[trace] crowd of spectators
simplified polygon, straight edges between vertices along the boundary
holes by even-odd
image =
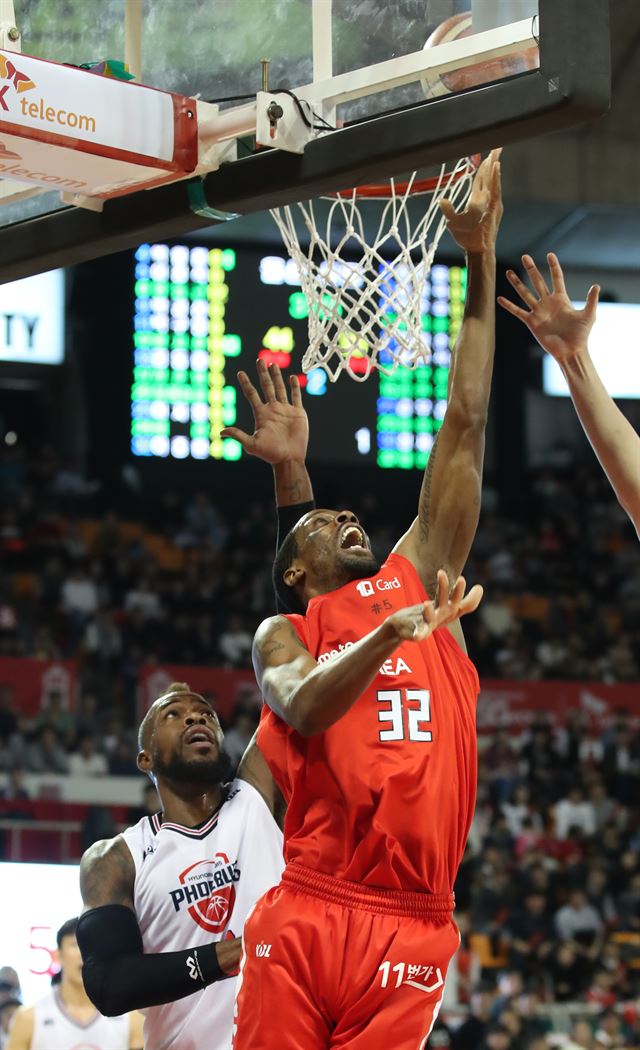
[[[184,498],[172,490],[136,502],[136,520],[125,520],[109,510],[108,494],[66,464],[59,463],[52,452],[41,454],[36,462],[24,461],[15,448],[0,453],[0,655],[78,658],[86,688],[101,695],[124,692],[130,700],[141,663],[171,663],[250,667],[251,638],[259,621],[274,610],[270,574],[275,538],[275,516],[271,507],[249,497],[240,514],[226,509],[225,500],[201,491]],[[487,484],[483,497],[483,514],[465,576],[484,585],[486,594],[478,613],[465,623],[470,652],[483,677],[519,679],[576,679],[611,682],[640,680],[640,575],[637,571],[637,538],[597,468],[535,470],[522,486],[527,495],[509,514],[499,510],[497,495]],[[377,553],[384,557],[415,511],[366,493],[338,496],[361,516]]]
[[[135,772],[135,697],[141,665],[169,663],[249,668],[252,633],[260,619],[274,610],[270,568],[275,540],[275,516],[264,502],[248,500],[241,514],[230,512],[224,501],[202,491],[185,498],[169,489],[128,515],[111,512],[105,492],[51,454],[31,463],[9,448],[0,461],[0,655],[76,659],[79,670],[79,701],[72,713],[54,688],[43,712],[29,723],[16,711],[10,688],[0,685],[0,769],[10,770],[4,797],[28,798],[24,772],[72,773],[85,776],[121,775]],[[636,801],[640,784],[640,742],[634,726],[622,712],[604,735],[594,735],[578,713],[570,711],[564,728],[552,727],[541,714],[520,737],[501,731],[482,741],[478,806],[456,888],[458,920],[463,940],[455,982],[464,1014],[441,1015],[429,1044],[459,1050],[619,1050],[640,1045],[640,817]],[[526,478],[527,498],[507,513],[489,486],[484,493],[484,510],[466,577],[485,586],[484,604],[464,623],[470,652],[483,678],[562,679],[625,682],[640,680],[640,577],[637,571],[637,540],[597,469],[544,469]],[[374,549],[383,557],[406,524],[400,507],[383,504],[377,495],[347,500],[368,528]],[[257,723],[260,699],[248,690],[226,727],[228,749],[237,763]],[[580,1004],[556,1026],[552,1013],[564,1005]]]

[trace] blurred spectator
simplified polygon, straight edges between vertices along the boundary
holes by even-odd
[[[127,815],[127,823],[131,825],[135,824],[146,816],[152,816],[160,811],[161,808],[159,798],[155,786],[145,778],[143,785],[141,797],[142,803],[140,806],[133,806],[129,808]]]
[[[85,734],[78,738],[77,749],[69,757],[68,761],[69,771],[71,775],[86,777],[105,776],[108,772],[108,764],[105,756],[97,751],[95,737],[89,734]]]
[[[31,796],[29,791],[24,782],[24,769],[19,766],[14,766],[8,774],[6,783],[0,791],[0,798],[7,800],[28,800]]]
[[[5,684],[0,684],[0,741],[6,741],[17,731],[18,725],[18,719],[14,705],[14,692],[12,686]]]
[[[541,893],[529,890],[521,907],[513,911],[507,922],[506,927],[510,940],[510,964],[529,977],[536,976],[541,970],[543,964],[552,948],[555,939],[553,925],[548,912],[546,899]]]
[[[555,834],[558,839],[566,839],[572,829],[579,829],[582,834],[586,836],[594,835],[596,828],[596,816],[594,807],[592,802],[585,800],[582,788],[576,785],[571,788],[567,796],[559,801],[555,807]]]
[[[41,727],[35,740],[27,748],[25,758],[25,765],[28,771],[36,773],[54,773],[63,774],[68,772],[68,760],[55,731],[50,725],[46,724]]]
[[[531,802],[528,785],[520,784],[516,788],[509,802],[503,803],[502,811],[505,816],[510,833],[513,839],[517,839],[522,833],[524,820],[528,820],[528,825],[540,834],[544,829],[540,814],[536,812]]]
[[[507,1027],[499,1023],[493,1023],[487,1028],[484,1039],[479,1045],[479,1050],[513,1050],[514,1045],[511,1033]]]
[[[111,775],[120,776],[136,776],[139,772],[136,762],[136,757],[134,751],[123,732],[117,739],[113,748],[109,750],[108,759],[108,770]]]
[[[596,937],[602,931],[602,921],[595,908],[588,903],[587,897],[582,889],[574,889],[570,895],[568,903],[558,910],[555,915],[555,925],[559,937],[564,940],[577,941],[588,946],[592,944]]]
[[[588,1021],[580,1019],[574,1022],[567,1040],[563,1040],[560,1045],[563,1050],[595,1050],[596,1046],[592,1029]]]
[[[491,992],[484,987],[472,993],[469,1015],[452,1034],[452,1044],[453,1050],[477,1050],[482,1044],[488,1028],[491,1014],[492,998]]]
[[[20,1002],[22,998],[20,980],[17,971],[11,966],[5,965],[0,968],[0,1002],[5,1002],[10,999],[16,999]]]
[[[127,613],[137,612],[145,620],[157,620],[161,618],[162,608],[158,594],[153,590],[148,577],[144,577],[125,595],[124,608]]]
[[[212,548],[219,549],[223,547],[227,539],[228,531],[219,512],[212,504],[206,492],[198,492],[185,510],[184,519],[184,530],[180,535],[178,541],[184,545],[197,545],[201,543],[208,543]]]
[[[578,952],[575,943],[571,941],[564,941],[556,945],[547,964],[549,976],[552,982],[554,999],[560,1003],[574,1001],[580,998],[585,982],[585,975],[588,971],[583,958]]]
[[[14,1015],[22,1004],[21,998],[15,998],[0,999],[0,1050],[6,1046],[8,1041],[8,1035]]]
[[[225,748],[231,759],[233,768],[236,768],[257,728],[258,720],[253,710],[247,705],[237,705],[231,728],[225,732]]]
[[[247,630],[240,615],[234,615],[230,617],[228,625],[219,636],[218,643],[218,649],[224,664],[233,667],[245,666],[250,657],[253,639],[253,634]]]
[[[35,729],[47,725],[51,726],[57,734],[61,742],[68,746],[72,741],[76,730],[75,720],[65,703],[62,693],[58,690],[52,690],[44,701],[42,710],[35,722]]]

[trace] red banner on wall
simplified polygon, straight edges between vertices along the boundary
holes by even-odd
[[[48,661],[22,658],[2,657],[0,661],[0,688],[7,686],[12,690],[15,709],[21,714],[31,717],[35,716],[47,707],[49,696],[56,691],[61,693],[64,707],[70,710],[75,709],[76,697],[77,669],[74,660]]]
[[[554,725],[564,725],[569,710],[574,709],[583,712],[587,729],[594,731],[604,730],[611,723],[615,711],[620,708],[628,710],[631,716],[631,728],[640,729],[640,683],[610,685],[562,681],[538,681],[484,680],[478,702],[478,732],[486,734],[503,727],[518,732],[526,728],[539,711],[546,711]],[[213,695],[218,712],[226,720],[230,719],[237,699],[247,692],[259,696],[253,672],[175,665],[157,667],[144,666],[140,674],[139,710],[140,718],[155,699],[163,694],[172,681],[186,681],[197,693]]]
[[[586,728],[593,732],[605,730],[612,720],[617,709],[624,709],[630,713],[630,729],[640,729],[640,683],[622,684],[602,684],[590,682],[483,680],[478,705],[477,722],[479,733],[489,733],[498,728],[507,728],[516,733],[529,726],[538,712],[543,711],[549,715],[553,725],[565,725],[568,711],[577,710],[583,714]]]
[[[205,696],[210,696],[219,715],[227,722],[231,717],[237,700],[248,694],[260,701],[260,697],[253,672],[248,670],[233,670],[175,665],[150,666],[146,665],[141,668],[139,680],[139,718],[141,718],[155,700],[166,692],[169,685],[174,682],[185,682],[196,692]]]

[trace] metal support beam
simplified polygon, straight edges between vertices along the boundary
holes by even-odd
[[[142,70],[141,47],[142,19],[142,0],[124,0],[124,60],[135,80],[140,82]]]

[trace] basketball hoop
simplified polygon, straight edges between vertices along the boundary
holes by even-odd
[[[465,205],[480,158],[476,156],[461,160],[452,168],[443,165],[438,176],[419,180],[415,173],[407,180],[358,187],[323,198],[329,203],[328,214],[320,217],[315,200],[275,209],[271,212],[299,273],[301,286],[308,303],[309,344],[301,365],[305,373],[322,367],[332,382],[344,371],[357,382],[365,381],[374,369],[389,375],[401,365],[414,369],[428,363],[431,356],[431,337],[424,329],[422,303],[434,256],[447,222],[438,205],[446,196],[458,207]],[[375,235],[368,239],[361,205],[365,201],[381,202]],[[416,219],[410,214],[408,204],[415,197],[425,198],[425,211]],[[300,216],[310,238],[307,249],[301,244],[295,216]]]

